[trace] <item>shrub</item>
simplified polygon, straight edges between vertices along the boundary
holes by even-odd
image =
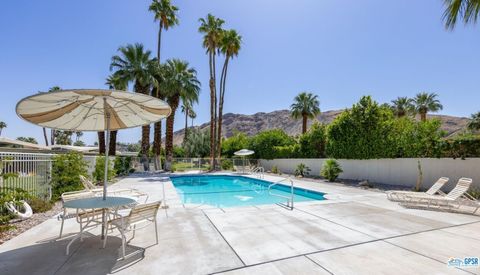
[[[295,140],[291,137],[286,134],[283,130],[277,129],[260,132],[250,140],[250,148],[255,151],[254,157],[258,159],[274,159],[276,156],[276,151],[275,147],[280,146],[286,146],[295,144]]]
[[[275,164],[273,167],[272,165],[271,172],[275,174],[279,174],[279,170],[277,166]]]
[[[309,167],[302,163],[300,163],[296,168],[295,172],[295,176],[299,176],[304,177],[308,175],[311,170]]]
[[[17,205],[15,206],[21,207],[22,205],[19,200],[24,200],[28,201],[33,198],[26,190],[19,188],[2,188],[2,190],[0,193],[0,226],[8,223],[8,221],[15,217],[13,214],[8,211],[6,207],[2,207],[7,203],[12,202]]]
[[[234,135],[222,141],[222,155],[226,157],[233,157],[235,152],[249,147],[249,143],[250,141],[246,134],[242,132],[241,132],[236,131]]]
[[[338,162],[334,159],[327,159],[324,163],[321,172],[321,176],[325,177],[328,181],[332,182],[336,180],[338,178],[339,174],[343,172],[342,168],[341,167]]]
[[[222,159],[221,164],[222,170],[233,170],[233,162],[231,160],[227,159],[223,160]]]
[[[274,146],[274,155],[273,153],[274,158],[295,158],[299,156],[299,145],[297,144],[293,144],[295,145],[278,146]]]
[[[102,182],[104,181],[105,167],[105,156],[98,156],[96,159],[95,167],[94,171],[92,175],[93,179],[98,182]],[[107,180],[110,181],[115,175],[115,170],[112,166],[111,164],[111,160],[109,158],[108,165]]]
[[[131,167],[132,157],[128,156],[126,157],[116,156],[114,162],[114,169],[116,173],[116,175],[128,175],[130,172]]]
[[[33,211],[33,213],[42,213],[48,211],[52,208],[53,204],[49,201],[46,201],[35,197],[28,200],[28,203],[31,207]]]
[[[395,149],[392,141],[388,138],[392,128],[393,114],[389,107],[379,106],[377,102],[373,101],[370,96],[363,96],[358,103],[353,105],[351,109],[345,111],[334,120],[327,128],[327,142],[326,147],[327,155],[334,158],[357,159],[365,159],[389,157],[393,157],[393,153]]]
[[[325,157],[326,128],[326,125],[315,122],[308,131],[304,134],[300,136],[298,143],[298,149],[297,156],[301,158],[321,158]]]
[[[60,154],[53,157],[52,168],[52,199],[55,200],[59,198],[62,193],[70,191],[82,190],[83,186],[80,180],[79,175],[87,176],[87,163],[83,159],[82,154],[73,151],[66,154]]]

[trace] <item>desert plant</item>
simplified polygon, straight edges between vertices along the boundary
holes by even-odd
[[[328,181],[332,182],[336,180],[338,178],[339,174],[343,172],[343,171],[339,163],[334,159],[327,159],[324,163],[321,172],[321,176],[325,177]]]
[[[308,175],[311,170],[309,167],[302,163],[298,164],[295,171],[295,176],[299,176],[304,177]]]
[[[44,200],[39,198],[33,197],[27,200],[27,201],[30,206],[31,206],[33,213],[42,213],[48,211],[52,208],[53,204],[49,201]]]

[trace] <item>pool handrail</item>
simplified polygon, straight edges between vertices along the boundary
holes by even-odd
[[[265,171],[263,167],[259,166],[257,167],[255,167],[251,172],[251,174],[259,176],[257,177],[263,179],[264,177],[264,171]]]
[[[269,195],[280,197],[286,199],[287,199],[287,203],[285,205],[281,203],[278,203],[279,206],[285,207],[288,209],[293,210],[294,206],[294,188],[293,181],[290,179],[292,178],[284,178],[280,180],[273,183],[268,186],[268,189]],[[271,193],[271,188],[276,185],[280,184],[285,181],[287,181],[287,179],[290,183],[291,195],[290,197],[277,194]]]

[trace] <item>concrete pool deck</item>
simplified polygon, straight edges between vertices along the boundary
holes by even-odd
[[[387,200],[383,192],[365,190],[331,183],[294,180],[296,186],[327,193],[328,200],[297,203],[293,212],[274,205],[227,208],[216,208],[206,205],[183,205],[167,175],[133,175],[121,180],[111,188],[133,187],[149,193],[149,202],[162,199],[163,183],[169,209],[158,211],[159,244],[155,245],[153,226],[138,230],[136,237],[127,248],[128,259],[119,262],[121,241],[116,231],[108,239],[106,250],[102,249],[97,229],[91,232],[92,237],[73,243],[70,256],[65,256],[65,247],[71,235],[77,232],[79,226],[73,219],[65,223],[65,239],[57,240],[60,222],[53,218],[29,230],[0,246],[0,274],[213,274],[447,274],[480,274],[480,268],[458,268],[446,266],[449,258],[480,257],[480,217],[466,215],[407,209]],[[264,179],[273,181],[280,178],[266,175]]]

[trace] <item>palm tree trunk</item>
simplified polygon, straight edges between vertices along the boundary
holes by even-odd
[[[427,113],[425,112],[421,112],[420,114],[421,118],[421,121],[424,121],[422,122],[426,121],[426,117]]]
[[[115,156],[116,154],[116,146],[117,132],[119,132],[115,130],[110,132],[109,149],[109,155],[111,156]]]
[[[51,129],[51,135],[50,139],[51,137],[51,143],[50,141],[51,145],[53,145],[55,144],[55,130],[53,129]]]
[[[173,131],[175,116],[175,112],[178,106],[179,100],[179,98],[180,97],[176,96],[171,98],[168,102],[170,106],[172,111],[166,122],[166,153],[165,170],[170,171],[172,166],[173,156]]]
[[[149,162],[148,155],[150,147],[150,125],[144,125],[146,126],[142,126],[142,130],[141,149],[141,162],[143,163],[144,171],[149,171]],[[149,92],[148,86],[142,86],[140,82],[136,81],[134,85],[134,91],[137,93],[148,95],[148,90]]]
[[[224,64],[221,75],[220,84],[220,93],[219,104],[218,123],[218,127],[217,132],[218,130],[217,141],[217,154],[219,161],[221,158],[222,134],[223,112],[224,99],[225,89],[225,85],[227,73],[229,56],[226,56]]]
[[[213,84],[214,90],[213,88],[214,94],[214,130],[213,137],[214,135],[213,158],[213,170],[216,170],[217,165],[216,156],[216,130],[218,126],[217,123],[217,103],[216,82],[216,66],[215,57],[216,55],[214,50],[212,57],[213,62]]]
[[[215,80],[213,75],[214,71],[212,63],[213,63],[213,56],[212,52],[209,52],[210,77],[210,83],[209,81],[210,91],[210,115],[211,119],[210,122],[210,163],[212,167],[211,170],[214,166],[215,150],[215,111],[216,107],[215,102],[216,93],[215,88]]]
[[[161,155],[161,138],[162,128],[161,121],[154,123],[154,141],[153,146],[155,158],[154,156],[154,164],[155,170],[160,170],[162,169],[161,160],[160,153]],[[163,23],[161,19],[159,22],[158,38],[157,45],[157,59],[159,64],[161,64],[160,56],[161,50],[161,37],[162,35]],[[160,98],[160,96],[158,93],[160,92],[157,88],[157,97]]]
[[[154,165],[156,170],[161,170],[161,157],[160,159],[161,151],[161,133],[162,133],[161,129],[162,129],[161,121],[154,123],[154,141],[153,146],[155,157]]]
[[[185,113],[185,120],[184,137],[184,141],[183,139],[184,143],[185,143],[188,137],[188,118],[189,110],[190,109],[186,108]]]
[[[48,139],[46,131],[46,128],[41,128],[43,129],[43,133],[45,142],[45,145],[48,146]],[[1,129],[0,131],[0,136],[1,134]]]
[[[307,130],[307,122],[308,118],[307,115],[301,115],[303,116],[302,127],[302,134],[305,134]]]
[[[105,154],[105,135],[103,131],[99,131],[101,132],[98,132],[98,140],[99,150],[99,154]]]

